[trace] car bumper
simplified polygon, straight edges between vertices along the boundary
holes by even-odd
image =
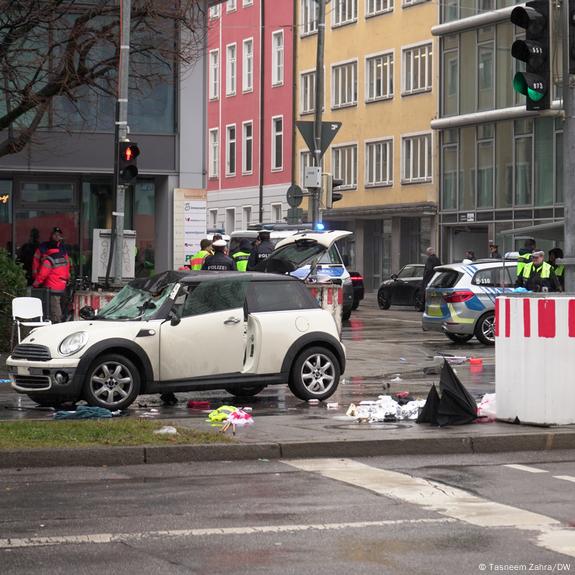
[[[443,333],[451,333],[461,335],[474,335],[475,322],[471,323],[461,323],[445,321],[442,326]]]
[[[74,398],[78,396],[82,383],[75,377],[80,358],[68,359],[63,358],[46,361],[34,361],[13,359],[9,357],[7,361],[8,373],[13,389],[20,393],[32,394],[37,393],[53,393],[59,396]]]
[[[432,331],[443,332],[443,324],[445,321],[445,319],[441,317],[439,318],[431,316],[424,314],[422,317],[422,327],[423,331]]]

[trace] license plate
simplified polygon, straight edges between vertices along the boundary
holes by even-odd
[[[29,375],[30,373],[30,369],[27,367],[26,367],[21,366],[17,367],[17,374],[20,375]]]

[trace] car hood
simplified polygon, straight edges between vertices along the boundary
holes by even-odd
[[[276,249],[290,244],[304,241],[315,242],[328,249],[336,242],[343,238],[353,235],[353,232],[340,230],[332,230],[334,231],[322,232],[303,232],[295,234],[282,240],[276,244]]]
[[[26,344],[42,345],[48,347],[53,358],[66,357],[72,358],[81,356],[90,346],[99,341],[113,337],[134,340],[141,329],[159,328],[161,320],[143,321],[113,321],[91,320],[89,321],[77,321],[60,323],[38,328],[31,332],[21,343]],[[78,332],[85,332],[89,335],[87,344],[75,354],[63,356],[58,349],[62,341],[68,336]]]

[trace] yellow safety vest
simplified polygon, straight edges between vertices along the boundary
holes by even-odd
[[[546,262],[542,262],[540,268],[535,268],[533,261],[524,266],[523,271],[523,279],[528,280],[531,275],[532,270],[538,271],[536,270],[541,269],[540,278],[543,279],[547,279],[550,277],[550,273],[552,269],[552,266]]]
[[[237,271],[242,272],[247,271],[247,267],[250,254],[246,252],[239,251],[239,252],[234,253],[232,257],[235,262]]]
[[[192,255],[190,262],[190,266],[191,270],[195,270],[197,271],[201,270],[205,259],[211,253],[205,250],[201,250]]]

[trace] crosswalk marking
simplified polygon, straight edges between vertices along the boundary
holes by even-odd
[[[505,464],[504,467],[536,474],[537,473],[547,473],[547,471],[545,470],[529,466],[518,464]]]
[[[575,477],[571,476],[563,475],[559,475],[561,476],[553,476],[553,478],[567,481],[575,483]]]
[[[292,467],[360,487],[390,498],[412,504],[467,523],[486,528],[505,527],[535,532],[537,536],[536,544],[556,552],[575,557],[575,530],[563,529],[559,520],[525,510],[491,501],[472,494],[461,489],[401,473],[373,467],[350,459],[301,459],[282,461]]]

